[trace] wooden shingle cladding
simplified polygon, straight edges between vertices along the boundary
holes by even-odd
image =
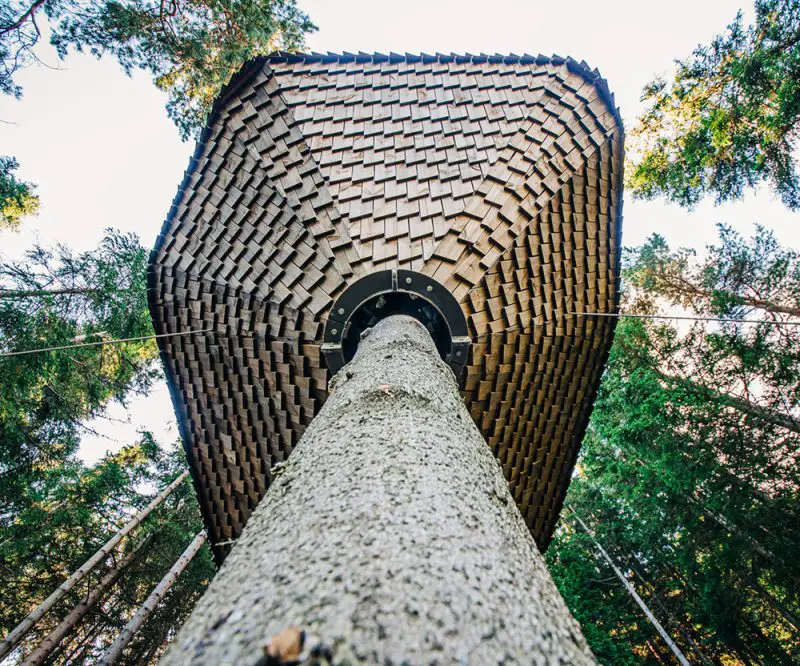
[[[612,312],[618,304],[623,129],[605,82],[583,63],[557,57],[476,56],[278,55],[255,60],[244,68],[219,99],[150,259],[150,301],[157,334],[199,329],[207,332],[159,340],[198,496],[213,544],[235,539],[269,485],[274,464],[285,460],[326,398],[328,375],[320,353],[323,326],[334,298],[350,283],[371,271],[406,267],[433,276],[453,293],[465,311],[473,345],[463,390],[470,412],[501,463],[515,498],[540,547],[548,545],[560,510],[613,335],[613,320],[567,316],[570,311]],[[228,546],[218,546],[214,552],[220,561]]]

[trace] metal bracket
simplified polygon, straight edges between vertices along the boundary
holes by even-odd
[[[321,349],[332,376],[351,359],[346,358],[345,339],[361,331],[350,332],[360,310],[382,295],[401,294],[409,295],[413,301],[420,301],[432,307],[438,315],[437,321],[442,329],[437,345],[443,358],[451,368],[460,383],[469,354],[470,342],[465,315],[455,298],[443,285],[431,277],[415,271],[400,269],[392,269],[375,272],[361,278],[345,289],[332,306],[325,327]]]

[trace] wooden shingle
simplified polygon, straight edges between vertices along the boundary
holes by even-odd
[[[585,64],[555,56],[421,56],[278,54],[249,62],[220,95],[150,259],[150,304],[157,333],[210,329],[202,334],[158,339],[200,505],[213,544],[234,541],[271,482],[274,465],[285,460],[326,399],[328,375],[320,350],[324,325],[335,297],[358,278],[383,268],[412,269],[432,276],[452,292],[464,311],[473,345],[462,388],[468,408],[503,468],[515,500],[541,549],[549,543],[567,488],[613,334],[613,320],[569,317],[569,311],[613,312],[618,303],[623,128],[605,82]],[[220,562],[229,548],[213,547]]]

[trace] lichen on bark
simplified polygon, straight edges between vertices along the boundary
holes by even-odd
[[[251,518],[233,550],[161,664],[257,664],[271,638],[294,626],[304,630],[308,642],[325,647],[335,664],[595,664],[579,629],[558,593],[511,496],[501,470],[463,404],[450,368],[442,361],[426,329],[411,317],[395,316],[379,322],[361,342],[355,358],[332,379],[330,395]]]

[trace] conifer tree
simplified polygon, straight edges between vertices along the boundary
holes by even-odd
[[[17,499],[14,513],[2,516],[0,524],[0,560],[5,584],[0,591],[0,631],[4,636],[114,533],[118,526],[144,505],[186,466],[180,450],[164,451],[148,433],[142,433],[140,441],[88,467],[73,459],[51,466],[44,482],[27,486],[25,494]],[[119,548],[34,627],[13,657],[17,662],[36,654],[38,646],[63,620],[71,615],[74,621],[49,653],[47,664],[86,663],[96,661],[193,538],[202,523],[190,483],[184,482]],[[131,644],[120,663],[141,664],[154,663],[166,647],[166,643],[188,614],[215,571],[207,548],[188,567]],[[88,601],[92,604],[83,612],[73,612]]]
[[[640,198],[663,196],[684,206],[692,207],[709,193],[719,202],[740,199],[746,189],[766,181],[790,209],[800,209],[800,183],[793,154],[800,130],[800,0],[756,0],[754,24],[745,26],[741,11],[724,32],[713,39],[710,44],[698,46],[689,58],[677,61],[676,73],[670,82],[658,77],[643,90],[642,100],[649,106],[632,133],[632,163],[627,175],[627,186]]]
[[[782,248],[768,231],[760,227],[753,238],[746,239],[721,226],[719,241],[700,258],[688,250],[673,251],[658,236],[628,255],[626,312],[645,315],[678,313],[722,319],[685,325],[667,321],[621,320],[568,501],[590,525],[606,549],[619,562],[673,639],[694,663],[792,664],[800,657],[800,570],[795,553],[800,534],[797,506],[800,495],[800,435],[796,428],[800,382],[800,327],[773,323],[795,321],[800,299],[800,259],[795,251]],[[549,556],[555,577],[603,663],[657,663],[670,658],[642,614],[628,603],[620,613],[622,589],[593,553],[583,533],[566,516]]]
[[[76,450],[87,419],[101,414],[110,400],[124,401],[130,391],[144,392],[158,375],[156,345],[153,340],[34,353],[0,356],[0,506],[5,510],[16,492],[35,481],[35,474],[54,462],[63,461]],[[96,250],[76,254],[64,246],[51,249],[37,246],[30,250],[22,261],[0,263],[0,353],[13,354],[42,348],[148,335],[153,332],[146,301],[146,252],[135,236],[109,231]]]
[[[4,584],[0,588],[0,633],[7,634],[159,490],[186,467],[182,451],[167,455],[146,432],[136,442],[89,468],[75,456],[89,418],[101,416],[111,400],[125,401],[132,392],[146,392],[159,374],[154,340],[97,345],[26,354],[18,352],[152,335],[146,300],[146,252],[135,236],[109,231],[96,249],[78,254],[64,247],[34,247],[22,261],[0,263],[0,353],[16,355],[0,356],[0,570]],[[74,621],[50,652],[47,663],[80,663],[98,658],[128,617],[132,615],[202,526],[196,501],[187,482],[152,517],[83,583],[74,590],[28,634],[13,658],[27,657],[69,615]],[[125,663],[154,663],[214,572],[206,551],[183,574],[123,656]],[[130,556],[123,573],[103,582]],[[85,612],[72,612],[79,604],[91,601]]]

